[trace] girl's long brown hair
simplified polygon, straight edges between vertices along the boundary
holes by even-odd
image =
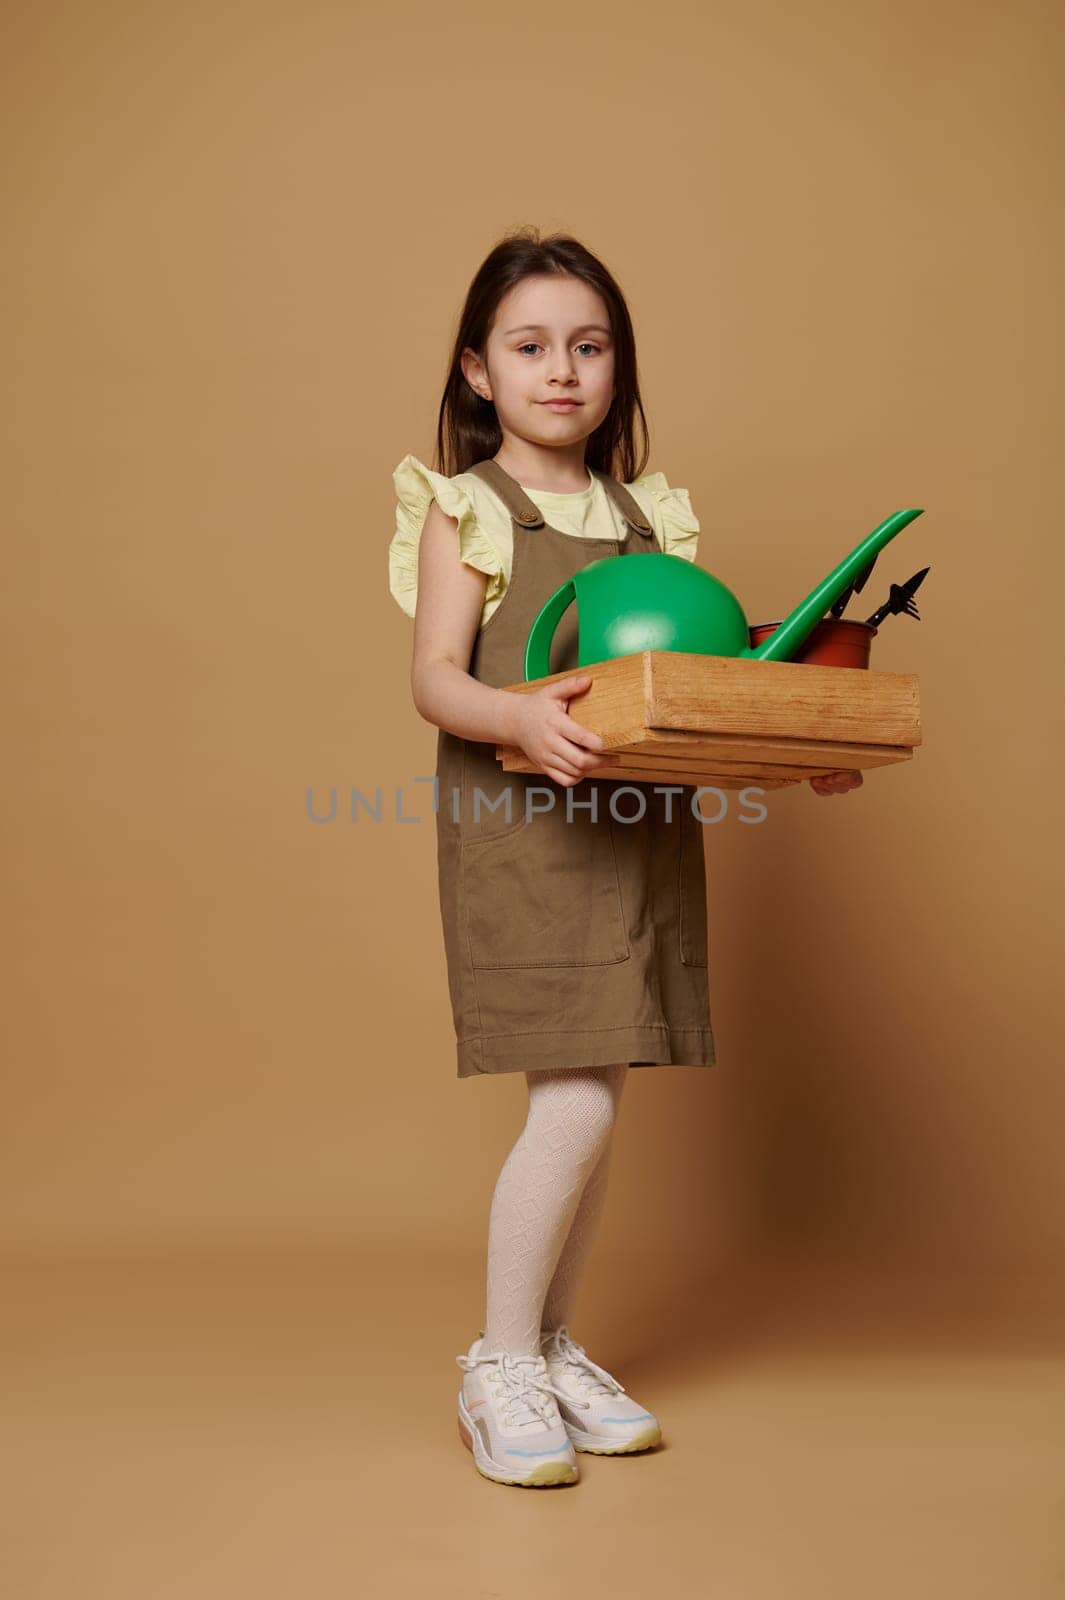
[[[615,351],[615,395],[607,416],[586,442],[585,463],[623,482],[631,482],[643,472],[648,459],[648,430],[639,390],[634,336],[631,319],[622,291],[604,264],[576,239],[560,232],[543,238],[531,225],[508,234],[494,246],[479,268],[469,288],[451,354],[449,371],[438,416],[435,469],[450,478],[496,453],[503,440],[494,404],[477,395],[462,374],[460,356],[467,346],[483,357],[499,301],[519,282],[529,276],[556,273],[577,276],[598,292],[607,307]],[[639,448],[635,439],[637,417],[641,433]]]

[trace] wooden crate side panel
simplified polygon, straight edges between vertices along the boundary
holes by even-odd
[[[628,781],[702,783],[725,788],[780,787],[832,771],[881,767],[910,759],[921,740],[918,681],[914,675],[668,652],[647,651],[578,669],[593,680],[588,690],[569,701],[573,718],[602,737],[607,748],[626,757],[625,761],[589,774]],[[519,748],[496,746],[504,770],[531,774],[538,771]],[[506,686],[513,693],[528,693],[577,673],[557,673],[533,683]]]
[[[651,687],[645,706],[646,726],[691,731],[752,733],[877,744],[917,746],[921,741],[917,679],[915,675],[792,663],[763,662],[672,652],[648,652]]]

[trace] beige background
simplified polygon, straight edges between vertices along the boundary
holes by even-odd
[[[709,830],[712,1010],[719,1066],[630,1074],[604,1230],[583,1301],[587,1342],[650,1400],[683,1379],[662,1459],[600,1463],[562,1504],[602,1505],[604,1547],[565,1544],[571,1579],[585,1562],[620,1595],[647,1578],[735,1597],[897,1593],[911,1560],[972,1596],[1061,1592],[1060,1509],[1025,1492],[1061,1479],[1049,1456],[1063,1243],[1060,713],[1061,17],[1050,3],[572,7],[95,4],[10,9],[5,86],[5,820],[9,924],[0,1241],[8,1256],[11,1402],[25,1498],[12,1551],[21,1596],[288,1593],[312,1545],[324,1596],[375,1570],[384,1594],[543,1595],[551,1573],[512,1565],[561,1497],[509,1495],[477,1478],[453,1434],[453,1357],[478,1328],[490,1188],[523,1117],[523,1078],[456,1079],[427,788],[436,739],[408,697],[411,625],[386,592],[394,464],[409,450],[428,463],[449,341],[471,273],[502,232],[522,222],[574,231],[616,271],[634,314],[655,469],[689,489],[703,528],[699,560],[737,591],[752,622],[781,616],[890,510],[926,508],[884,555],[849,616],[928,563],[918,622],[888,619],[874,644],[873,666],[920,674],[925,747],[849,796],[767,795],[768,821]],[[910,1376],[887,1375],[883,1411],[855,1413],[831,1384],[870,1337],[884,1359],[910,1348],[914,1327],[947,1344],[931,1405]],[[785,1364],[808,1345],[831,1390],[813,1409],[705,1391],[759,1348]],[[944,1462],[946,1431],[917,1460],[958,1502],[927,1501],[890,1449],[956,1402],[970,1437],[971,1492]],[[1029,1400],[995,1417],[949,1387],[951,1342],[996,1350]],[[801,1519],[773,1524],[789,1577],[774,1576],[762,1503],[814,1460]],[[211,1473],[260,1490],[213,1525],[195,1495]],[[326,1414],[335,1433],[333,1496],[300,1451]],[[152,1422],[207,1403],[219,1431],[178,1441]],[[347,793],[381,786],[386,820],[344,821]],[[455,1528],[502,1517],[475,1570]],[[305,806],[339,789],[339,820],[315,826]],[[306,1411],[284,1407],[309,1371],[323,1384]],[[709,1504],[730,1507],[705,1548],[694,1534]],[[181,1531],[161,1509],[185,1494],[198,1515]],[[45,1560],[57,1491],[68,1536]],[[100,1499],[98,1422],[116,1493]],[[843,1436],[803,1432],[837,1407]],[[421,1395],[399,1421],[380,1394]]]

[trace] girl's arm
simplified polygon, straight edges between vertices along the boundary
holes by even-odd
[[[478,681],[467,671],[481,617],[487,577],[458,558],[457,519],[447,515],[435,499],[430,504],[420,537],[411,683],[412,699],[420,715],[435,726],[469,740],[519,746],[539,769],[567,787],[577,783],[587,769],[615,762],[617,758],[603,752],[603,738],[568,717],[566,703],[591,684],[587,674],[563,679],[531,694],[517,695]]]
[[[514,714],[516,697],[472,678],[467,670],[482,611],[487,576],[458,559],[457,519],[447,516],[434,498],[430,504],[419,542],[417,603],[415,611],[411,689],[415,707],[424,719],[461,737],[488,742],[515,743]]]

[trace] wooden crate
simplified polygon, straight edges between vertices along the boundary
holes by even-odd
[[[579,671],[592,677],[591,687],[568,704],[571,717],[604,738],[606,749],[625,755],[624,761],[590,770],[587,776],[737,789],[749,784],[770,790],[843,769],[868,769],[911,759],[921,741],[918,684],[916,675],[851,668],[662,651],[644,651],[528,682],[506,685],[507,691],[526,694]],[[504,771],[531,773],[539,771],[517,747],[496,746]]]

